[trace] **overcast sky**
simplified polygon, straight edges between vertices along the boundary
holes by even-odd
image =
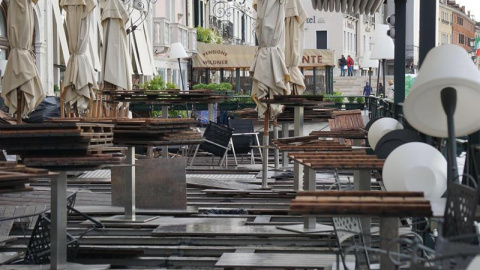
[[[469,9],[474,16],[475,16],[475,20],[478,21],[480,21],[480,1],[478,0],[457,0],[456,2],[461,6],[465,5],[466,7],[466,11],[467,13]]]

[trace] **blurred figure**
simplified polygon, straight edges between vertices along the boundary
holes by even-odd
[[[347,61],[344,56],[343,54],[340,59],[339,58],[338,62],[340,69],[340,74],[341,72],[340,76],[345,76],[345,65],[347,65]]]
[[[346,76],[353,76],[353,70],[354,60],[350,57],[352,56],[348,55],[347,60],[347,65],[348,75]]]
[[[387,98],[392,99],[394,99],[394,84],[393,80],[390,80],[388,81],[389,87],[388,86],[389,92]]]
[[[363,91],[363,96],[367,97],[371,95],[372,93],[372,88],[367,81]]]
[[[385,91],[384,87],[382,83],[379,83],[379,86],[377,90],[377,96],[385,97]]]

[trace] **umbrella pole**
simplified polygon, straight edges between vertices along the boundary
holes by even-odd
[[[268,188],[267,177],[268,179],[268,155],[269,135],[269,127],[270,109],[270,105],[267,104],[267,109],[265,113],[264,126],[263,147],[263,153],[262,174],[262,188]]]
[[[23,95],[19,89],[17,89],[17,118],[16,120],[17,124],[22,124],[22,119],[23,99]]]

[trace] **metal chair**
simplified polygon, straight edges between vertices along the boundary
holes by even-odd
[[[225,159],[225,167],[229,166],[228,165],[226,159],[229,148],[230,141],[232,137],[233,131],[231,128],[211,122],[210,121],[203,135],[205,141],[196,147],[194,154],[190,162],[189,167],[192,167],[195,158],[197,154],[199,149],[200,149],[213,155],[214,159],[215,156],[220,157],[220,160],[218,164],[221,167]],[[212,160],[213,165],[213,159]]]
[[[250,154],[251,164],[255,164],[254,151],[251,146],[255,144],[260,147],[260,144],[258,136],[258,132],[255,133],[252,119],[229,119],[228,124],[231,129],[233,129],[233,133],[230,142],[231,147],[235,162],[238,166],[237,157],[238,154]],[[262,153],[260,148],[258,148],[259,154],[262,159]]]
[[[81,238],[88,233],[94,230],[100,230],[105,228],[104,224],[97,220],[74,208],[76,200],[77,192],[75,192],[73,193],[67,197],[67,220],[71,220],[74,215],[78,215],[87,220],[91,222],[92,222],[92,226],[77,236]]]
[[[45,214],[40,214],[38,218],[35,226],[32,232],[27,248],[26,254],[23,260],[16,263],[41,264],[46,264],[50,263],[51,237],[50,233],[51,231],[51,222]],[[79,245],[77,239],[71,235],[67,233],[67,261],[73,261],[76,257],[78,250]]]

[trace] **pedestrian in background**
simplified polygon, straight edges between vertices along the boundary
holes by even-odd
[[[384,87],[382,83],[379,83],[379,85],[377,91],[377,96],[385,97],[385,91]]]
[[[367,98],[367,97],[371,95],[372,91],[372,87],[370,86],[368,82],[367,81],[363,91],[363,96]]]
[[[340,76],[345,76],[345,65],[347,65],[347,61],[344,56],[343,54],[340,59],[339,58],[338,62],[340,69],[340,74],[341,72]]]
[[[389,87],[388,86],[389,92],[387,97],[390,99],[394,99],[394,84],[393,80],[390,80],[388,81]]]
[[[348,76],[353,76],[353,70],[354,60],[350,57],[352,56],[348,55],[347,60],[347,66],[348,72]]]

